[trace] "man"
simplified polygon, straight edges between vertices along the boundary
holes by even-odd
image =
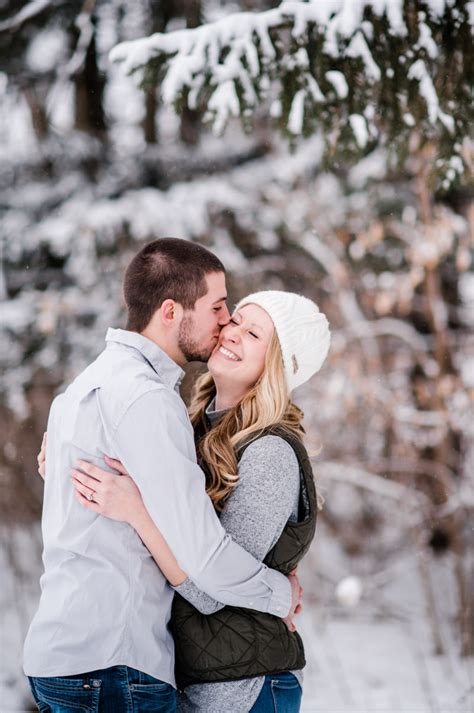
[[[78,457],[103,466],[105,454],[117,458],[133,473],[148,511],[160,529],[184,571],[203,590],[223,603],[256,609],[285,617],[289,625],[299,597],[299,584],[262,565],[226,535],[205,492],[205,477],[196,463],[192,429],[178,389],[183,374],[182,367],[190,360],[206,361],[216,345],[221,327],[228,322],[224,269],[219,259],[200,245],[167,237],[150,243],[132,260],[125,274],[124,292],[128,313],[127,330],[108,330],[106,349],[52,404],[48,425],[47,460],[43,516],[44,566],[40,604],[25,641],[24,668],[40,710],[63,711],[74,709],[112,711],[175,711],[174,648],[167,626],[173,593],[135,531],[124,523],[100,517],[78,505],[68,476]]]

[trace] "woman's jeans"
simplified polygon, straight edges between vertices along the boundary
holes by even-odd
[[[176,713],[176,691],[172,686],[141,672],[126,666],[116,666],[106,669],[93,671],[78,675],[62,677],[29,677],[31,689],[39,711],[43,713],[140,713],[144,712],[163,713]]]
[[[302,695],[302,689],[296,677],[290,671],[278,674],[266,675],[264,684],[259,696],[251,709],[250,713],[299,713]]]

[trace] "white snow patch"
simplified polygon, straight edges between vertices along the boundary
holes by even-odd
[[[349,183],[355,188],[359,189],[366,185],[369,181],[381,181],[387,175],[387,157],[386,152],[382,149],[377,149],[366,156],[353,167],[349,173]]]
[[[240,102],[236,90],[234,80],[229,80],[219,85],[210,97],[208,104],[209,110],[215,114],[213,129],[217,136],[221,134],[230,116],[238,117],[240,113]]]
[[[454,131],[454,120],[452,116],[446,114],[440,109],[438,97],[432,81],[429,75],[423,60],[419,59],[410,67],[407,75],[409,79],[416,79],[420,85],[420,93],[423,97],[427,105],[428,115],[429,122],[433,124],[439,119],[452,134]]]
[[[366,120],[362,115],[358,114],[351,114],[349,117],[349,121],[353,132],[355,136],[359,148],[364,148],[367,144],[369,136],[367,126]]]
[[[57,28],[55,29],[46,29],[34,36],[28,47],[26,55],[26,61],[29,68],[38,73],[52,72],[65,58],[67,46],[65,33]]]
[[[358,32],[354,36],[346,50],[346,56],[353,58],[361,57],[364,63],[366,71],[366,75],[372,82],[378,82],[381,77],[381,71],[379,67],[375,62],[368,46],[362,33]]]
[[[306,94],[305,90],[301,89],[294,96],[288,118],[288,130],[295,135],[299,135],[302,133],[304,121],[304,105]]]
[[[326,75],[327,80],[331,83],[335,90],[337,95],[339,99],[344,99],[348,96],[349,90],[347,82],[345,77],[342,72],[335,70],[327,71],[325,77]]]
[[[348,608],[356,607],[359,603],[362,595],[363,588],[361,580],[357,577],[351,576],[343,579],[338,583],[335,591],[336,597],[339,603]]]
[[[305,76],[309,92],[315,102],[325,102],[325,98],[316,80],[311,74],[307,73]]]
[[[420,22],[419,27],[420,36],[419,37],[419,45],[425,49],[428,55],[432,59],[436,59],[439,53],[437,46],[433,39],[430,28],[425,22]]]

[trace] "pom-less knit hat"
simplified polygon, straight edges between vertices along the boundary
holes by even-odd
[[[321,312],[316,304],[306,297],[290,292],[270,290],[253,293],[239,301],[235,309],[238,310],[248,304],[255,304],[261,307],[268,313],[272,320],[280,343],[288,388],[290,392],[305,382],[320,369],[328,353],[330,342],[329,324],[325,314]]]

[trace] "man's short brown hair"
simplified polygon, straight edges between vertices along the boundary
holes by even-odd
[[[196,301],[207,293],[206,274],[225,271],[224,266],[216,256],[201,245],[183,239],[171,238],[161,238],[147,244],[132,260],[126,271],[124,279],[124,296],[128,314],[127,330],[141,332],[146,328],[155,312],[166,299],[173,299],[186,310],[194,309]]]

